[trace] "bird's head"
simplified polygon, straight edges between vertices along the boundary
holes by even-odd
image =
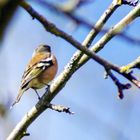
[[[39,45],[39,46],[35,51],[36,53],[47,52],[51,52],[51,47],[48,45]]]

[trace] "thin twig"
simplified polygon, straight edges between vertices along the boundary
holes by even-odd
[[[119,80],[111,71],[112,70],[106,70],[107,73],[117,87],[118,89],[118,96],[120,99],[124,99],[122,98],[124,97],[123,90],[127,89],[130,89],[131,88],[131,84],[130,83],[122,84]]]
[[[48,106],[48,108],[49,108],[58,112],[64,112],[70,114],[74,114],[74,112],[71,112],[69,107],[66,107],[62,105],[55,105],[50,103]]]
[[[61,73],[51,85],[49,90],[43,95],[38,103],[28,112],[18,124],[15,128],[11,133],[7,139],[8,140],[17,140],[21,135],[29,126],[40,114],[48,108],[47,105],[47,104],[51,102],[51,101],[65,85],[68,80],[69,80],[72,75],[81,65],[80,65],[76,68],[73,69],[73,65],[76,63],[70,61],[69,65],[68,63],[67,65],[63,72]],[[63,37],[63,32],[58,32],[58,30],[56,30],[56,26],[55,28],[54,25],[47,24],[49,23],[47,22],[48,23],[43,26],[46,28],[47,28],[47,25],[49,25],[48,28],[52,27],[52,31],[51,29],[47,29],[49,31],[61,37]],[[131,76],[133,75],[127,75],[129,74],[121,73],[124,75],[129,79],[130,79],[130,81],[135,79]],[[134,20],[133,16],[136,14],[134,12],[131,16],[133,21]],[[42,19],[41,23],[44,22],[44,18],[40,18]],[[119,72],[120,70],[120,68],[116,67],[116,70],[117,68]],[[71,40],[70,42],[72,45],[73,40],[69,39]],[[134,8],[138,10],[139,7]],[[110,37],[108,41],[106,43],[112,38]],[[83,52],[88,50],[82,50]],[[39,13],[38,16],[40,16]],[[73,45],[75,44],[74,42]],[[28,8],[30,8],[29,6]],[[67,41],[69,41],[68,39]],[[38,17],[37,18],[38,20]],[[54,32],[53,30],[54,29]]]
[[[84,25],[86,28],[93,29],[97,32],[99,32],[103,34],[107,32],[108,32],[109,28],[105,28],[101,29],[98,27],[97,26],[97,22],[96,24],[94,23],[90,24],[92,23],[90,23],[86,20],[85,20],[81,17],[77,15],[76,15],[72,12],[66,12],[62,10],[62,9],[55,5],[54,5],[47,1],[41,0],[36,0],[38,1],[34,1],[40,4],[42,4],[42,6],[48,7],[50,10],[56,12],[57,14],[59,13],[64,15],[75,22],[76,24],[80,25]],[[118,37],[121,39],[123,39],[128,42],[132,44],[140,44],[140,40],[139,38],[135,38],[131,36],[126,34],[125,32],[122,32],[118,34]],[[103,15],[105,15],[106,12],[107,16],[106,15],[107,18],[110,17],[109,14],[112,15],[115,10],[119,7],[119,5],[115,5],[112,3],[107,9],[101,17],[103,17]],[[101,26],[105,24],[103,21],[100,25]],[[99,18],[100,21],[103,19]]]
[[[71,36],[67,34],[59,29],[52,23],[51,23],[45,19],[46,18],[36,12],[29,4],[25,2],[21,2],[21,6],[26,10],[27,10],[30,15],[35,18],[36,18],[43,24],[47,31],[48,31],[56,35],[57,36],[63,37],[65,39],[75,47],[87,55],[100,64],[107,69],[112,69],[118,72],[119,72],[119,68],[116,66],[112,64],[104,59],[100,57],[96,54],[88,49],[84,46],[83,46]]]
[[[121,67],[121,72],[123,72],[127,73],[131,72],[133,68],[137,68],[140,69],[140,55],[139,57],[135,59],[135,60],[130,63],[126,65]]]
[[[46,30],[54,34],[63,38],[73,45],[75,47],[80,50],[84,53],[85,53],[87,58],[91,57],[94,60],[100,64],[106,69],[111,69],[117,72],[122,75],[129,80],[134,84],[139,87],[139,81],[136,82],[133,78],[133,76],[125,74],[120,72],[120,68],[118,66],[114,65],[102,58],[97,55],[89,50],[84,46],[83,46],[71,36],[67,34],[59,29],[53,24],[46,20],[45,17],[44,17],[36,12],[29,4],[25,2],[21,2],[21,5],[24,9],[28,11],[31,16],[37,18],[44,26]],[[101,38],[101,41],[99,41],[94,45],[94,49],[99,51],[100,50],[104,47],[105,43],[106,43],[118,33],[120,32],[122,28],[121,23],[123,26],[123,27],[125,26],[133,20],[139,15],[138,11],[140,11],[140,3],[127,17],[113,28]],[[127,21],[127,23],[124,23],[124,21]],[[130,16],[131,14],[131,18],[130,20]],[[128,18],[129,16],[129,20]]]
[[[109,33],[107,33],[95,44],[91,47],[91,50],[97,53],[98,52],[102,49],[103,49],[106,44],[117,34],[121,32],[126,26],[138,17],[140,16],[140,4],[138,4],[129,14],[118,23],[107,32]],[[89,59],[90,58],[86,55],[84,55],[81,59],[79,63],[79,64],[78,68],[79,67],[85,64]]]

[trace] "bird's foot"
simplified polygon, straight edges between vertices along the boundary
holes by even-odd
[[[46,91],[47,93],[49,90],[50,86],[51,85],[47,84]]]

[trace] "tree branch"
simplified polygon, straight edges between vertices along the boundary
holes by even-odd
[[[140,55],[139,57],[135,59],[135,60],[130,63],[126,65],[121,67],[121,72],[130,73],[133,68],[137,68],[140,69]]]
[[[85,53],[85,54],[93,59],[103,66],[106,68],[104,69],[112,69],[119,73],[120,73],[120,69],[117,66],[113,65],[97,55],[89,50],[84,46],[83,46],[77,41],[72,38],[73,37],[69,35],[59,29],[53,24],[48,21],[41,15],[36,12],[30,5],[25,2],[21,2],[21,6],[26,10],[28,11],[31,16],[37,18],[44,26],[46,30],[58,36],[63,38],[74,46],[78,49]],[[140,10],[140,5],[138,5],[127,17],[123,19],[123,23],[122,21],[113,28],[107,33],[104,35],[102,39],[97,42],[94,46],[94,49],[99,51],[100,50],[103,48],[106,43],[118,33],[122,31],[121,30],[139,15],[138,10]],[[132,79],[131,82],[133,82]],[[131,20],[130,18],[131,15]],[[126,77],[125,74],[124,76]],[[136,84],[135,82],[134,84]]]
[[[118,91],[118,96],[120,99],[124,99],[122,98],[124,97],[123,90],[128,89],[132,88],[131,87],[131,84],[127,83],[126,84],[122,84],[119,80],[111,71],[112,70],[106,70],[107,74],[108,76],[109,74],[109,76],[117,87]]]
[[[48,108],[49,108],[58,112],[64,112],[70,114],[74,114],[74,112],[71,112],[69,107],[66,107],[62,105],[55,105],[50,103],[48,106]]]
[[[104,48],[105,44],[107,44],[114,36],[118,34],[129,24],[138,17],[140,16],[140,4],[139,4],[131,11],[130,12],[126,17],[125,17],[117,24],[110,29],[98,42],[91,47],[91,50],[97,53],[98,52],[102,49]],[[81,59],[79,63],[79,65],[83,65],[85,63],[89,60],[89,57],[86,55],[84,55]]]
[[[16,140],[22,136],[24,131],[25,133],[26,131],[29,126],[41,113],[47,109],[49,104],[51,101],[65,85],[75,71],[83,65],[85,63],[80,63],[82,62],[81,60],[79,64],[76,68],[74,59],[71,59],[71,60],[67,65],[64,70],[55,80],[51,85],[49,90],[43,95],[38,103],[28,112],[18,124],[15,128],[11,133],[7,139],[8,140]],[[47,31],[51,32],[52,33],[65,39],[73,45],[88,55],[93,58],[101,64],[106,68],[112,69],[123,75],[125,77],[134,83],[134,79],[132,75],[131,74],[121,73],[119,67],[111,64],[105,60],[96,55],[90,51],[84,46],[82,46],[79,42],[75,41],[72,37],[63,32],[57,28],[51,23],[47,21],[47,23],[45,19],[35,11],[33,12],[35,12],[34,14],[32,13],[33,18],[35,16],[33,15],[37,13],[37,19],[39,18],[41,23],[43,24]],[[113,36],[112,37],[110,31],[109,39],[108,40],[104,42],[107,43]],[[136,15],[135,11],[131,16],[132,16],[132,20],[133,19],[137,18],[133,16]],[[30,6],[28,5],[26,5],[28,10],[32,10]],[[140,5],[133,10],[133,11],[136,9],[140,9]],[[96,53],[98,49],[98,52],[101,48],[99,47],[96,51]],[[103,43],[104,44],[99,44],[102,46],[106,45]],[[89,57],[86,56],[86,61]],[[44,20],[45,21],[45,25],[44,22]],[[117,31],[116,34],[118,33]],[[98,46],[97,44],[96,46]],[[120,33],[120,30],[119,31]],[[85,59],[85,56],[84,57]]]
[[[48,31],[56,35],[57,36],[59,36],[63,38],[70,43],[76,48],[78,49],[87,55],[100,64],[106,69],[112,69],[118,72],[119,72],[119,68],[118,67],[114,65],[102,58],[97,55],[93,52],[89,50],[84,46],[83,46],[71,36],[67,34],[59,29],[53,24],[46,20],[43,16],[38,14],[30,5],[25,2],[21,2],[21,6],[23,6],[23,8],[29,12],[32,17],[36,18],[43,24],[47,31]],[[94,35],[95,33],[95,36],[97,32],[98,34],[98,31],[92,30],[95,31],[94,34],[91,35]],[[98,28],[100,28],[104,25],[100,25],[102,26]],[[106,20],[105,18],[104,22]],[[92,36],[93,39],[94,36]],[[88,43],[90,41],[89,39]]]
[[[68,12],[64,11],[59,7],[54,5],[47,1],[41,0],[36,0],[38,1],[34,1],[40,4],[42,4],[42,6],[44,6],[48,8],[52,11],[56,12],[57,14],[59,13],[64,15],[75,22],[75,23],[79,25],[83,25],[87,28],[96,30],[96,32],[99,32],[103,34],[107,32],[108,32],[109,28],[104,28],[100,30],[98,26],[97,28],[97,23],[95,24],[96,23],[92,23],[92,24],[77,15],[76,15],[72,12]],[[126,34],[127,33],[122,32],[118,34],[118,36],[119,38],[124,40],[132,44],[140,44],[140,40],[139,38],[135,38],[131,36]],[[121,5],[114,4],[112,1],[112,3],[107,9],[104,13],[104,16],[102,15],[99,20],[101,21],[103,17],[104,19],[105,14],[107,14],[106,18],[107,16],[107,18],[111,16],[110,15],[114,14],[112,13]],[[103,21],[102,24],[105,24]],[[102,26],[101,23],[100,26]],[[99,22],[98,23],[99,25]]]

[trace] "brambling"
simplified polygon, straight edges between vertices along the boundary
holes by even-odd
[[[18,103],[22,96],[24,92],[30,88],[34,89],[38,97],[39,98],[40,98],[39,93],[38,95],[37,89],[40,89],[47,85],[48,85],[48,83],[52,81],[54,78],[57,72],[58,66],[56,57],[51,53],[51,49],[50,46],[46,45],[40,45],[34,52],[32,57],[26,68],[22,77],[21,84],[18,95],[17,96],[15,101],[12,105],[12,107],[17,103]]]

